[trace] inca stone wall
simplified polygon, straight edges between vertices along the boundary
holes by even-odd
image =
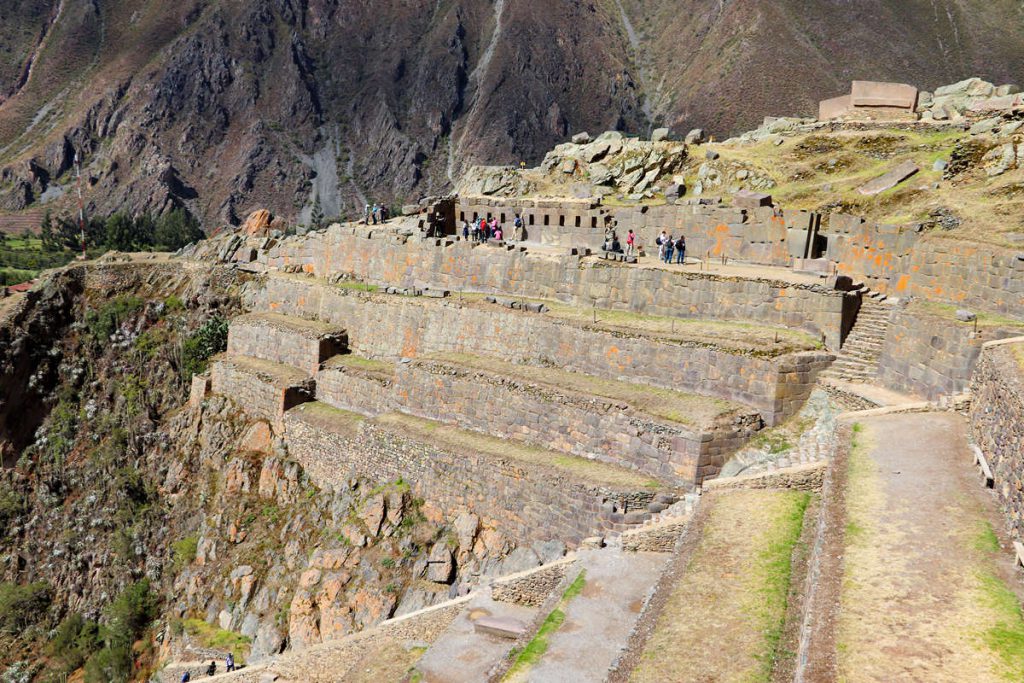
[[[921,233],[920,226],[889,226],[868,223],[857,217],[833,214],[829,224],[827,257],[837,263],[838,272],[865,281],[872,289],[898,297],[914,296],[929,300],[946,301],[962,306],[1003,313],[1024,319],[1024,252],[989,245],[946,239]]]
[[[317,372],[321,362],[343,351],[347,345],[345,331],[321,323],[299,319],[290,319],[272,314],[250,314],[237,317],[230,322],[227,349],[229,354],[259,358],[291,366],[304,371],[311,375]]]
[[[343,487],[353,474],[381,481],[411,481],[415,494],[449,511],[467,507],[489,524],[522,541],[559,539],[571,545],[621,519],[623,512],[609,513],[612,504],[622,511],[644,508],[652,500],[656,491],[621,489],[585,484],[538,465],[525,468],[511,461],[467,450],[457,452],[416,440],[400,432],[375,423],[323,414],[332,409],[318,403],[307,403],[286,413],[285,430],[290,456],[298,461],[318,487]]]
[[[973,438],[984,454],[993,472],[995,489],[1018,540],[1024,537],[1024,355],[1021,351],[1024,345],[1024,339],[1014,344],[986,345],[971,382],[972,402],[970,418]]]
[[[346,272],[366,281],[405,287],[425,287],[527,296],[556,300],[577,305],[679,317],[753,321],[805,330],[814,335],[823,335],[829,349],[839,348],[844,317],[844,294],[822,285],[795,284],[765,279],[739,278],[655,268],[636,268],[624,264],[585,260],[577,256],[534,254],[524,248],[397,236],[359,227],[335,226],[323,232],[276,242],[269,239],[267,248],[258,252],[256,261],[264,267],[297,268],[324,277]]]
[[[280,372],[281,368],[261,368],[250,363],[221,355],[214,358],[211,363],[210,378],[211,391],[230,398],[252,415],[279,425],[285,411],[312,398],[312,381],[298,370]]]
[[[921,396],[929,400],[960,393],[966,390],[983,344],[987,342],[1020,334],[1020,328],[999,328],[981,327],[976,333],[974,325],[912,309],[905,309],[896,313],[887,333],[879,363],[879,380],[888,388]]]
[[[795,413],[809,394],[818,373],[834,359],[826,352],[806,352],[770,358],[732,353],[709,346],[675,343],[637,334],[614,333],[527,312],[495,306],[459,306],[455,297],[447,301],[386,295],[366,296],[303,279],[271,277],[257,295],[252,307],[343,325],[349,329],[349,342],[356,354],[393,360],[435,353],[471,353],[531,364],[552,364],[572,371],[616,379],[622,379],[727,399],[756,407],[770,426]]]
[[[743,445],[762,426],[758,414],[725,408],[723,414],[711,424],[689,426],[656,418],[599,396],[583,395],[528,383],[513,377],[462,366],[455,363],[423,360],[401,365],[395,374],[390,405],[379,399],[378,379],[351,367],[342,372],[325,372],[317,399],[339,408],[372,414],[362,392],[369,389],[369,403],[381,408],[380,412],[395,410],[584,457],[594,458],[684,485],[692,485],[718,473],[728,453]]]

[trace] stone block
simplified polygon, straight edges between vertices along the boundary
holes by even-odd
[[[850,100],[853,107],[882,107],[904,109],[912,111],[916,108],[918,92],[916,87],[905,84],[884,82],[862,81],[852,81]]]
[[[894,187],[919,172],[919,168],[913,161],[909,160],[901,163],[888,172],[872,180],[858,188],[859,194],[870,196],[878,194]]]
[[[770,207],[772,204],[772,198],[771,194],[754,192],[749,190],[741,190],[734,195],[733,202],[734,207],[746,209],[753,209],[761,207]]]
[[[851,95],[840,96],[820,101],[819,105],[818,120],[823,121],[841,117],[847,115],[852,109]]]

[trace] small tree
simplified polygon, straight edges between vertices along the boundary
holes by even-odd
[[[134,223],[131,218],[122,212],[118,212],[110,216],[105,223],[105,236],[104,243],[108,248],[123,251],[131,251],[135,243],[134,228]]]
[[[54,233],[54,226],[52,216],[49,208],[45,213],[40,228],[40,233],[43,251],[52,251],[56,250],[57,246]]]
[[[203,239],[204,235],[197,221],[184,209],[176,208],[161,216],[156,222],[155,235],[155,243],[158,247],[174,252],[190,243]]]
[[[313,205],[310,220],[310,228],[315,230],[322,229],[324,222],[324,212],[323,212],[319,194],[317,194]]]

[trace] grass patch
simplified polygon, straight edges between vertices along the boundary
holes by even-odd
[[[550,637],[560,628],[565,619],[565,609],[572,600],[580,594],[585,584],[585,571],[581,571],[576,578],[563,594],[557,605],[547,617],[536,634],[531,640],[517,655],[513,665],[501,680],[510,682],[525,680],[530,669],[539,662],[548,649]]]
[[[797,415],[777,426],[763,430],[748,443],[749,447],[765,451],[773,455],[783,453],[793,448],[799,440],[802,434],[812,427],[815,421],[811,418]]]
[[[1024,342],[1019,344],[1015,344],[1011,346],[1012,352],[1016,359],[1018,364],[1022,371],[1024,371]]]
[[[334,367],[349,368],[363,371],[373,375],[391,377],[393,376],[395,368],[394,364],[385,361],[367,358],[352,354],[336,356],[327,363],[327,367]]]
[[[194,535],[180,539],[172,544],[173,568],[174,573],[176,573],[191,563],[196,557],[198,545],[198,537]]]
[[[397,428],[416,437],[422,438],[441,448],[450,448],[457,451],[468,450],[532,465],[558,469],[574,477],[601,484],[619,487],[658,489],[664,486],[660,481],[636,472],[610,464],[549,450],[517,441],[499,438],[400,413],[390,413],[378,417],[375,421],[383,425]]]
[[[764,650],[758,658],[762,662],[761,679],[768,681],[781,654],[779,646],[784,630],[787,602],[791,584],[793,551],[801,535],[805,513],[812,496],[806,492],[790,492],[789,496],[793,499],[778,523],[780,532],[770,545],[761,552],[760,561],[763,568],[763,587],[762,591],[763,607],[762,617],[766,624]]]
[[[960,326],[972,327],[976,324],[972,321],[968,322],[956,320],[956,312],[962,308],[951,304],[923,300],[913,302],[909,308],[931,315],[942,318]],[[977,316],[977,327],[982,328],[1010,327],[1024,329],[1024,320],[1012,318],[998,313],[968,309]]]
[[[244,657],[249,653],[251,641],[248,637],[235,632],[218,628],[201,619],[192,618],[185,620],[183,625],[185,632],[197,640],[203,647],[232,652],[238,663],[244,663]]]
[[[985,601],[995,614],[997,623],[986,630],[983,635],[984,644],[996,654],[1005,668],[1004,679],[1012,681],[1024,680],[1024,617],[1018,596],[1006,586],[1003,581],[989,573],[983,573],[979,578],[981,590]]]
[[[335,287],[345,290],[369,292],[372,293],[379,291],[380,287],[372,284],[349,280],[341,280],[334,284]]]

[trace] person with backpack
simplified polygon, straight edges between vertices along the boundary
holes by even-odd
[[[487,232],[488,226],[486,218],[481,217],[479,225],[480,241],[483,242],[487,241],[488,237]]]
[[[634,255],[635,248],[636,236],[633,230],[629,229],[626,240],[626,253],[625,251],[627,257]]]
[[[191,675],[189,670],[185,670],[181,676],[180,683],[190,683],[191,679]]]
[[[235,663],[232,652],[228,652],[225,659],[225,666],[227,672],[231,672],[235,671]]]
[[[667,265],[672,263],[672,259],[674,247],[673,248],[674,241],[670,234],[664,241],[665,251],[665,256],[664,261]]]
[[[685,253],[686,247],[685,236],[680,235],[675,244],[675,248],[677,256],[676,264],[685,265]]]
[[[207,676],[210,677],[214,676],[216,673],[216,661],[212,660],[206,671]]]
[[[515,241],[523,241],[523,232],[524,226],[523,221],[520,215],[516,213],[514,221],[514,237]]]

